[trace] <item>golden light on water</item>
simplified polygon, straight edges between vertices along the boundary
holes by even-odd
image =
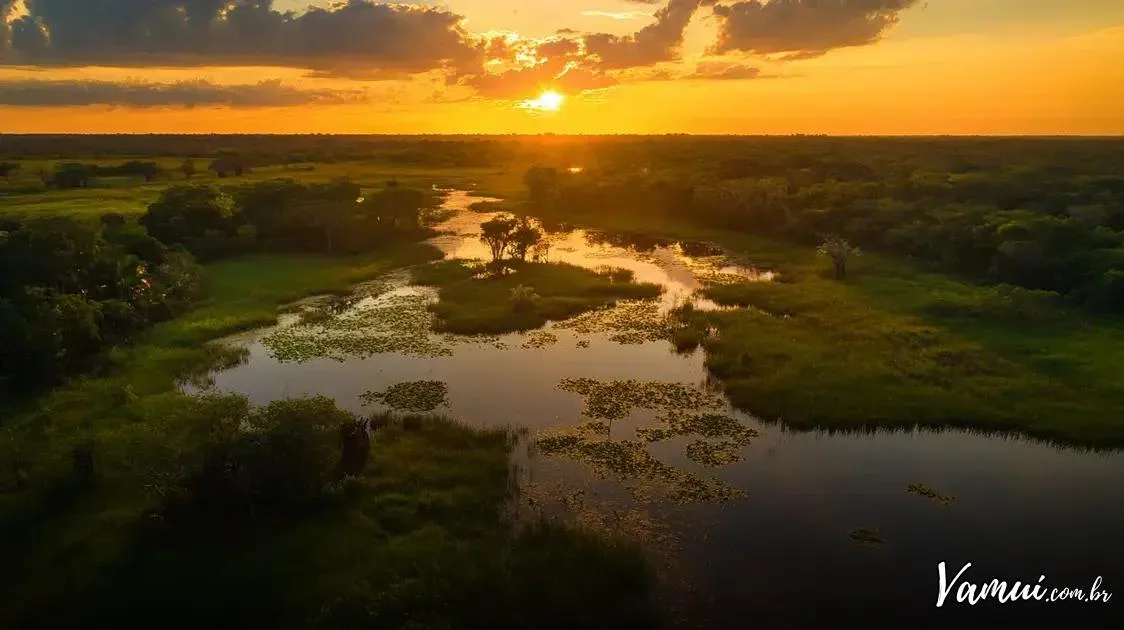
[[[534,111],[545,112],[558,112],[562,107],[565,101],[565,96],[558,92],[553,90],[545,90],[536,98],[523,101],[519,103],[518,107]]]

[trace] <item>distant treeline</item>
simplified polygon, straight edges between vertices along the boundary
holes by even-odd
[[[919,169],[952,172],[997,168],[1002,165],[1040,165],[1084,174],[1115,159],[1118,174],[1124,141],[1118,138],[856,137],[798,136],[776,137],[666,135],[662,136],[511,136],[218,135],[7,135],[0,137],[0,159],[144,159],[192,156],[211,158],[236,153],[253,166],[309,162],[370,161],[422,166],[479,167],[540,162],[566,166],[603,164],[624,167],[676,168],[698,170],[713,169],[723,162],[749,161],[762,167],[761,175],[783,163],[839,158],[863,163],[881,173]]]

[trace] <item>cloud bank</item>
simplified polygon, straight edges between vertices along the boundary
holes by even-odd
[[[365,102],[366,94],[356,90],[307,90],[284,85],[279,81],[263,81],[255,84],[221,85],[201,80],[167,83],[121,82],[78,80],[0,79],[0,106],[32,107],[88,106],[93,105],[144,108],[215,106],[238,108],[280,107],[319,104],[339,104]]]

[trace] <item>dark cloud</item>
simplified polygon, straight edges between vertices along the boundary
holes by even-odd
[[[112,65],[117,66],[268,65],[294,67],[345,74],[353,68],[414,73],[450,66],[466,69],[479,61],[482,55],[476,40],[463,29],[461,16],[433,7],[377,3],[371,0],[350,0],[325,8],[313,8],[301,13],[275,11],[272,0],[26,0],[28,14],[15,20],[4,35],[7,44],[0,48],[0,64],[54,66]]]
[[[243,107],[278,107],[317,104],[336,104],[366,101],[364,92],[347,90],[304,90],[284,85],[279,81],[265,81],[255,84],[233,85],[220,85],[201,80],[172,83],[147,83],[73,80],[0,79],[0,106],[29,107],[82,106],[97,105],[145,108],[212,106]]]
[[[921,0],[771,0],[764,2],[757,0],[748,0],[729,5],[714,6],[714,12],[721,20],[719,38],[713,52],[721,53],[739,51],[761,54],[783,54],[787,60],[814,57],[838,48],[870,44],[878,41],[886,31],[898,23],[901,12],[918,4]]]
[[[602,69],[609,70],[653,65],[660,62],[675,59],[678,55],[686,27],[699,7],[712,4],[712,0],[670,0],[668,4],[655,13],[656,21],[631,35],[621,36],[602,33],[583,36],[587,54],[596,56]],[[654,4],[644,0],[643,4]]]

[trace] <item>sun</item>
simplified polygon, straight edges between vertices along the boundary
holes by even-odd
[[[543,112],[556,112],[560,111],[565,101],[565,96],[558,92],[553,90],[545,90],[536,98],[523,101],[518,105],[520,108]]]

